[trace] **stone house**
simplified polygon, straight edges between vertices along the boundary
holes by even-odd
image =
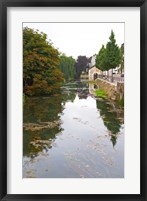
[[[102,73],[102,71],[96,67],[94,65],[93,67],[89,69],[89,80],[94,80],[99,77]]]
[[[101,76],[102,72],[102,71],[95,66],[96,54],[94,55],[90,58],[89,67],[89,73],[88,71],[89,76],[89,80],[94,80],[99,77],[100,74]]]

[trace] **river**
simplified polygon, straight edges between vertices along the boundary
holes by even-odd
[[[115,104],[109,100],[95,97],[91,92],[92,86],[85,81],[76,81],[65,84],[62,88],[62,93],[51,97],[33,97],[27,98],[24,107],[23,120],[26,125],[31,123],[35,125],[48,125],[47,122],[54,122],[51,127],[47,126],[37,129],[24,129],[23,136],[23,178],[124,178],[124,128],[123,109],[117,108]]]

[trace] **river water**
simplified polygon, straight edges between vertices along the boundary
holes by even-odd
[[[46,127],[39,129],[24,129],[23,136],[23,178],[124,178],[124,130],[123,111],[121,108],[117,108],[115,104],[107,99],[97,98],[91,93],[94,87],[86,82],[75,81],[77,82],[68,83],[63,86],[61,94],[51,97],[35,97],[27,98],[24,107],[23,118],[26,125],[30,123],[37,125],[47,125],[43,122],[53,122],[53,127]]]

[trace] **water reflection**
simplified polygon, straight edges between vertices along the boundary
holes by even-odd
[[[24,123],[28,124],[33,123],[35,123],[39,125],[44,122],[46,122],[59,121],[61,112],[63,111],[62,98],[60,94],[58,97],[43,97],[27,98],[26,103],[24,106],[23,119]],[[56,135],[60,134],[62,130],[62,129],[59,124],[59,126],[55,126],[54,128],[49,129],[36,130],[32,129],[26,130],[24,128],[23,141],[23,155],[30,156],[32,157],[37,156],[37,153],[42,151],[46,151],[50,148],[52,147],[52,143],[56,137]]]
[[[54,120],[58,121],[61,117],[61,115],[64,115],[63,111],[65,106],[67,102],[74,102],[80,104],[79,99],[86,99],[94,92],[95,88],[94,84],[87,84],[87,82],[83,82],[77,81],[79,82],[69,83],[64,86],[62,93],[55,97],[42,97],[28,98],[26,103],[24,107],[24,123],[31,122],[38,122],[54,121]],[[63,129],[61,123],[59,126],[55,126],[55,128],[38,131],[32,132],[34,131],[24,131],[23,140],[24,147],[23,145],[23,154],[29,156],[34,156],[39,152],[44,150],[46,151],[51,148],[52,148],[52,144],[56,138],[56,136],[62,133]],[[104,124],[108,130],[110,135],[113,146],[115,146],[117,139],[117,135],[119,132],[122,124],[123,116],[123,109],[119,114],[114,106],[115,105],[105,100],[100,98],[96,100],[96,106],[100,112],[101,117],[103,120]],[[78,99],[75,98],[78,96]],[[70,110],[72,111],[72,107]]]
[[[56,177],[118,177],[116,174],[123,178],[123,155],[120,156],[118,151],[117,155],[112,149],[111,146],[121,146],[116,149],[123,150],[123,146],[115,143],[118,141],[119,134],[123,124],[123,115],[122,110],[118,110],[114,104],[107,100],[95,98],[90,92],[91,87],[94,91],[94,86],[90,85],[86,82],[75,82],[69,83],[62,87],[62,93],[54,97],[43,97],[27,98],[26,103],[24,106],[24,124],[43,125],[49,122],[59,122],[51,128],[45,127],[39,130],[32,129],[28,130],[24,129],[23,138],[24,171],[24,177],[31,177],[32,175],[28,174],[28,169],[35,169],[33,177],[49,177],[47,178]],[[119,170],[114,167],[108,167],[112,162],[117,163],[118,161]],[[43,172],[43,166],[48,167],[48,164],[50,168],[47,171]],[[60,165],[60,173],[57,171]]]
[[[70,96],[69,95],[72,97],[72,99],[68,99],[73,102],[76,96],[77,93],[80,100],[81,99],[86,99],[88,97],[89,93],[89,84],[86,82],[77,81],[77,82],[72,83],[68,83],[62,88],[64,89],[63,93],[65,94],[66,91],[66,95]]]
[[[35,97],[27,98],[26,103],[24,106],[23,115],[23,121],[24,123],[31,122],[31,123],[40,121],[42,122],[58,120],[59,119],[59,115],[62,111],[63,110],[63,106],[61,104],[62,100],[62,96],[60,95],[59,95],[55,97]]]
[[[109,133],[111,137],[111,140],[114,147],[117,141],[117,135],[119,132],[122,124],[121,120],[123,115],[123,110],[119,110],[122,112],[120,113],[118,113],[116,108],[114,104],[115,103],[111,103],[106,100],[102,99],[98,99],[97,101],[96,99],[96,104],[104,123],[104,124],[107,128],[110,133]]]

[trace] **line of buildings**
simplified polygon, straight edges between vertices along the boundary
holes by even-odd
[[[112,78],[112,74],[113,72],[114,81],[118,81],[116,80],[123,82],[124,80],[124,70],[121,70],[121,65],[120,65],[114,69],[111,69],[107,71],[103,71],[103,72],[95,66],[96,62],[96,54],[94,55],[93,56],[89,58],[89,62],[86,68],[86,72],[88,73],[89,80],[94,80],[99,77],[100,78],[107,79],[109,80],[111,76]]]

